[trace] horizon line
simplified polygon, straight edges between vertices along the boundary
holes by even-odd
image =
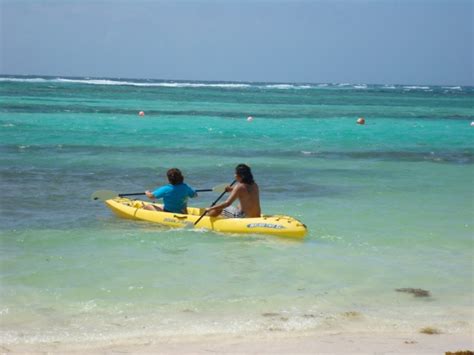
[[[416,83],[379,83],[357,82],[318,82],[286,81],[259,81],[237,80],[218,80],[196,79],[175,79],[153,78],[143,78],[121,77],[99,76],[58,75],[44,74],[8,74],[0,73],[0,77],[29,77],[65,79],[105,79],[118,80],[116,79],[125,80],[149,80],[167,82],[193,82],[200,83],[198,82],[217,83],[234,83],[257,84],[285,84],[308,85],[319,85],[323,84],[340,85],[344,84],[351,85],[374,85],[378,86],[387,85],[405,86],[409,85],[418,86],[429,86],[442,87],[446,86],[455,87],[474,87],[474,83],[469,85],[455,84],[438,84]]]

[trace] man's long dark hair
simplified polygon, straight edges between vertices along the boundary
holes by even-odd
[[[249,185],[255,183],[250,167],[245,164],[239,164],[235,169],[235,174],[242,178],[242,182]]]

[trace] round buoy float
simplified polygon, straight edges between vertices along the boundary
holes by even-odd
[[[141,111],[137,114],[139,114],[139,116],[143,117],[145,115],[144,111]]]
[[[472,121],[470,125],[473,126],[474,126],[474,121]]]
[[[361,117],[357,119],[357,124],[362,125],[366,124],[365,123],[365,119],[362,117]]]
[[[248,122],[250,122],[254,119],[253,118],[252,116],[248,116],[247,119]]]

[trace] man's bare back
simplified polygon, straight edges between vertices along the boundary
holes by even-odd
[[[259,188],[257,184],[254,180],[250,169],[251,168],[244,164],[239,164],[236,168],[235,176],[237,183],[235,186],[227,186],[226,191],[231,193],[226,201],[220,204],[211,207],[207,209],[208,216],[217,216],[221,214],[223,210],[225,215],[234,218],[245,217],[249,218],[260,217],[261,211],[259,193]],[[239,201],[239,207],[237,212],[231,211],[232,209],[231,205],[237,198]]]
[[[242,183],[238,183],[233,189],[230,197],[228,198],[230,199],[234,193],[239,200],[239,207],[246,217],[252,218],[253,217],[260,217],[261,213],[259,194],[259,188],[257,183],[249,184]]]

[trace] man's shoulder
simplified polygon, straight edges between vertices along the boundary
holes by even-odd
[[[254,189],[254,188],[258,189],[258,185],[256,183],[250,184],[240,183],[235,187],[237,191],[237,192],[241,192],[248,193]]]
[[[258,187],[258,186],[256,182],[250,183],[252,184],[248,184],[241,182],[243,183],[238,183],[238,186],[240,186],[244,188],[251,186],[255,186]]]
[[[234,188],[239,191],[240,190],[242,190],[246,188],[246,185],[245,184],[240,182],[241,183],[237,183]]]

